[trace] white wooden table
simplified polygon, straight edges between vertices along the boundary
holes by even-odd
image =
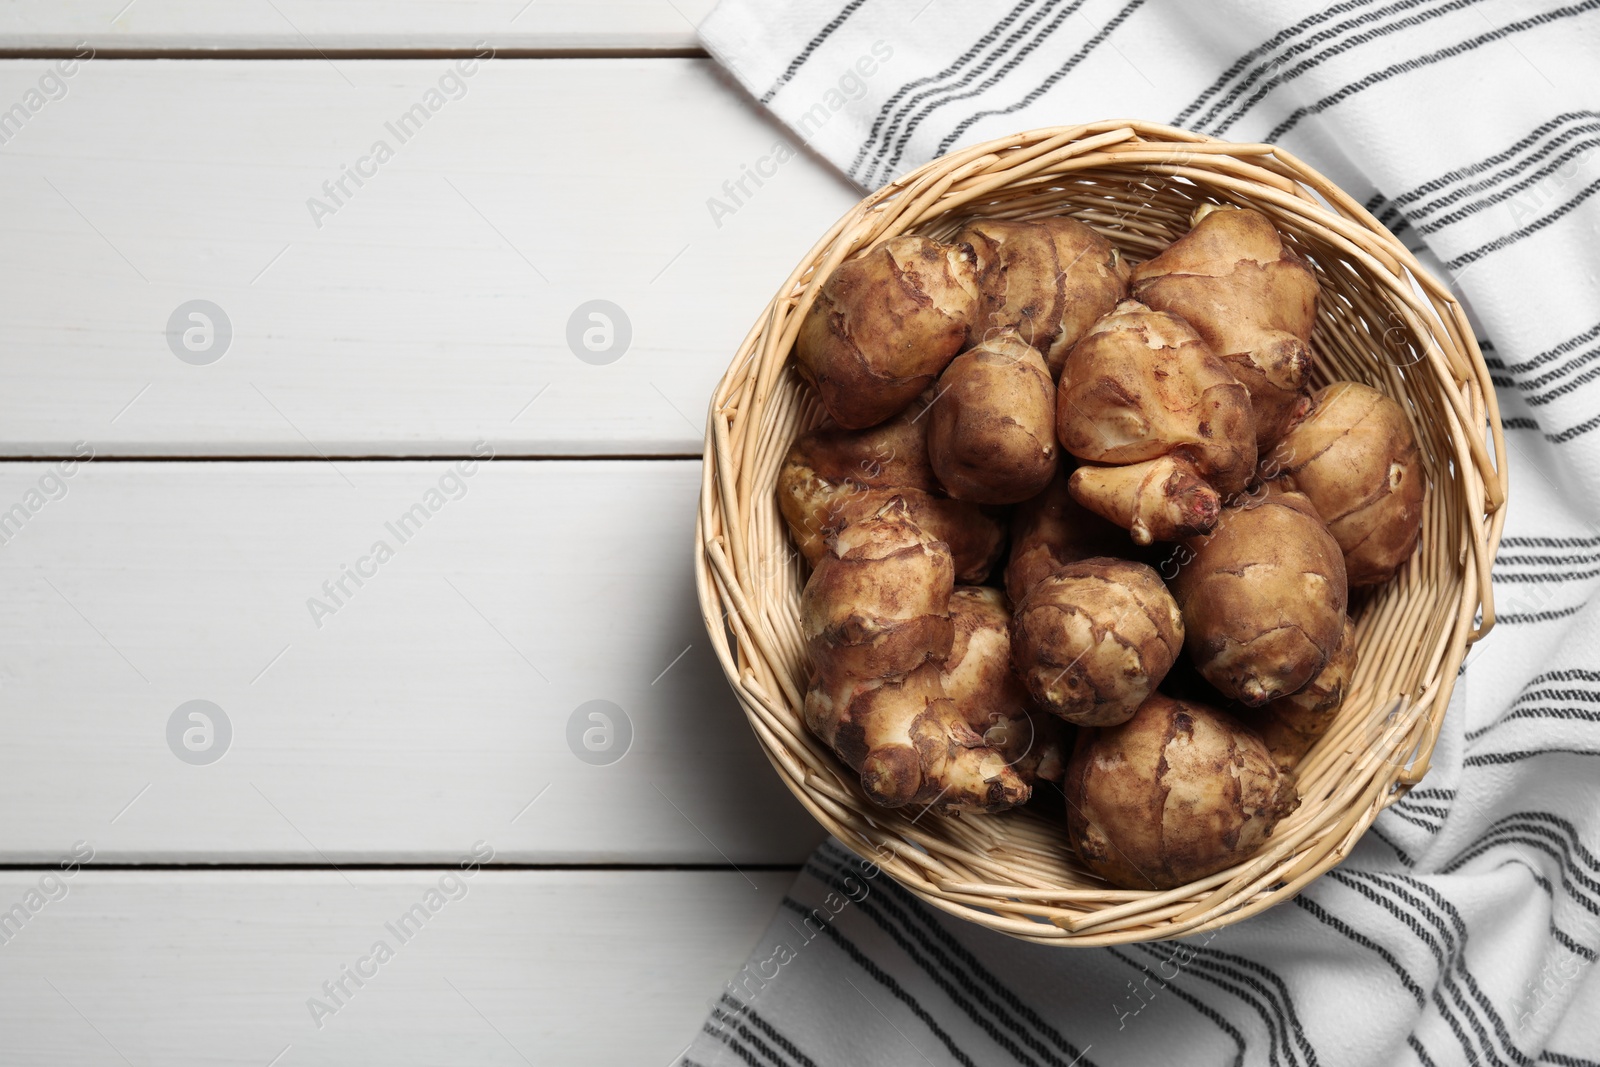
[[[692,26],[712,0],[13,0],[0,6],[0,574],[0,1064],[671,1064],[694,1034],[707,1005],[750,949],[819,831],[770,773],[710,655],[692,595],[692,532],[704,411],[713,384],[773,287],[856,194],[802,152],[731,216],[713,218],[706,201],[785,135],[696,52]]]

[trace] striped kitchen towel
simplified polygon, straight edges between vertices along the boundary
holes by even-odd
[[[1050,949],[1013,941],[932,911],[833,843],[814,854],[748,964],[732,978],[682,1063],[710,1065],[1153,1065],[1600,1064],[1600,815],[1600,616],[1589,600],[1600,567],[1600,177],[1600,0],[1348,0],[1325,7],[1302,0],[1005,0],[724,0],[700,29],[707,49],[802,142],[868,189],[956,146],[1032,127],[1136,115],[1238,140],[1279,142],[1351,191],[1465,297],[1501,394],[1514,495],[1494,581],[1500,624],[1464,668],[1427,781],[1381,816],[1350,858],[1286,904],[1235,926],[1178,942],[1124,948]]]

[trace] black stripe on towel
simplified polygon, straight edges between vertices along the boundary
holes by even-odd
[[[1356,944],[1378,956],[1396,975],[1406,990],[1411,994],[1419,1009],[1426,1007],[1426,997],[1421,987],[1390,951],[1334,915],[1310,897],[1308,890],[1295,897],[1293,902],[1321,922]]]
[[[1595,859],[1582,845],[1572,824],[1548,812],[1524,811],[1510,814],[1499,819],[1474,841],[1466,846],[1439,870],[1442,875],[1452,873],[1486,852],[1503,844],[1525,844],[1556,860],[1561,873],[1562,886],[1581,907],[1600,917],[1600,882],[1593,877],[1597,870]]]
[[[1424,1047],[1413,1033],[1407,1037],[1407,1041],[1408,1045],[1417,1056],[1423,1067],[1437,1067],[1433,1060],[1428,1056]]]
[[[966,130],[984,118],[1013,113],[1026,107],[1045,93],[1074,69],[1134,13],[1142,6],[1144,0],[1129,0],[1129,2],[1072,56],[1021,99],[1005,108],[981,110],[965,118],[941,140],[934,155],[945,153]],[[963,95],[970,96],[978,94],[976,90]]]
[[[1600,570],[1532,572],[1523,574],[1504,573],[1497,569],[1493,572],[1496,583],[1531,584],[1549,584],[1583,580],[1600,575]]]
[[[816,1067],[815,1062],[755,1010],[724,993],[721,999],[725,1005],[735,1010],[742,1010],[743,1016],[780,1048],[800,1067]]]
[[[1441,828],[1442,823],[1436,823],[1422,815],[1402,809],[1398,803],[1389,808],[1387,814],[1418,827],[1431,835],[1436,835]]]
[[[1600,562],[1600,551],[1589,553],[1582,553],[1566,555],[1497,555],[1494,561],[1496,566],[1528,566],[1577,565]]]
[[[954,102],[983,94],[1008,76],[1020,64],[1042,45],[1074,14],[1078,13],[1086,0],[1071,0],[1068,6],[1056,14],[1054,18],[1033,36],[1025,41],[1011,58],[976,86],[966,88],[979,70],[970,71],[955,88],[964,88],[962,92],[951,92],[925,106],[915,115],[906,121],[894,146],[893,154],[878,172],[885,178],[893,172],[915,130],[937,110]],[[947,149],[942,145],[936,154],[941,154]]]
[[[1369,29],[1346,38],[1269,78],[1247,99],[1224,118],[1199,124],[1198,128],[1218,136],[1225,133],[1277,88],[1307,73],[1318,66],[1356,48],[1395,33],[1405,31],[1432,20],[1464,9],[1475,4],[1480,0],[1448,0],[1448,2],[1407,15],[1387,23],[1372,25],[1385,16],[1419,5],[1415,2],[1402,2],[1341,24],[1340,30],[1371,24]],[[1290,55],[1303,51],[1313,42],[1308,42],[1290,49]],[[1335,35],[1331,30],[1313,37],[1327,39]]]
[[[1242,1067],[1247,1046],[1243,1034],[1210,1005],[1180,988],[1173,979],[1163,988],[1188,1004],[1223,1031],[1234,1043],[1236,1049],[1232,1067]],[[1146,965],[1130,958],[1121,951],[1113,947],[1107,947],[1106,951],[1115,958],[1148,977],[1155,977]]]
[[[755,1062],[739,1047],[739,1043],[730,1032],[730,1026],[749,1048],[760,1054],[774,1067],[792,1067],[788,1060],[780,1056],[762,1038],[743,1023],[739,1016],[720,1006],[712,1006],[711,1017],[717,1024],[716,1036],[748,1063]]]
[[[722,1044],[733,1052],[749,1067],[788,1067],[777,1061],[762,1062],[756,1059],[754,1053],[735,1037],[722,1024],[714,1028],[709,1020],[702,1027],[703,1032],[718,1039]],[[713,1015],[717,1015],[717,1010],[713,1008]]]
[[[968,49],[940,71],[903,84],[883,105],[848,170],[851,177],[856,177],[868,153],[875,144],[882,144],[874,158],[874,164],[880,161],[888,146],[888,139],[917,101],[913,101],[901,109],[899,105],[906,95],[928,86],[940,87],[943,81],[954,76],[986,50],[1021,17],[1023,13],[1036,0],[1021,0]],[[1007,35],[998,48],[986,55],[979,69],[984,68],[1024,39],[1060,0],[1045,0],[1044,5],[1032,13],[1022,25]]]
[[[1375,193],[1364,205],[1367,211],[1372,214],[1395,236],[1403,239],[1403,235],[1414,232],[1408,219],[1397,210],[1390,201],[1386,199],[1382,193]],[[1494,367],[1493,361],[1486,358],[1486,363]]]
[[[1600,1067],[1600,1063],[1592,1060],[1581,1059],[1577,1057],[1553,1052],[1547,1050],[1541,1053],[1538,1062],[1552,1064],[1558,1067]]]
[[[1405,867],[1410,868],[1415,867],[1415,862],[1408,853],[1382,831],[1378,824],[1374,823],[1365,834],[1386,845],[1397,857]]]
[[[1243,958],[1197,947],[1186,964],[1188,972],[1243,1001],[1259,1015],[1268,1030],[1271,1062],[1277,1063],[1279,1048],[1291,1066],[1320,1067],[1315,1051],[1305,1040],[1292,1004],[1285,989],[1283,1003],[1256,978],[1223,962]],[[1147,943],[1131,946],[1153,958],[1165,959],[1160,949]],[[1255,964],[1256,968],[1268,974],[1280,989],[1283,983],[1276,976]]]
[[[947,1050],[954,1059],[965,1067],[978,1067],[974,1062],[926,1010],[886,971],[872,960],[858,947],[838,931],[833,924],[823,924],[820,929],[838,947],[864,972],[908,1008],[923,1025]],[[782,907],[802,916],[809,916],[812,910],[787,897],[782,902]]]
[[[1466,733],[1464,739],[1470,743],[1504,725],[1516,721],[1539,721],[1600,722],[1600,711],[1581,708],[1566,708],[1543,705],[1532,705],[1511,710],[1492,723]],[[1595,698],[1600,701],[1600,694]]]
[[[1552,444],[1563,444],[1587,433],[1600,426],[1600,415],[1596,415],[1581,423],[1556,433],[1543,432],[1543,437]]]
[[[1600,885],[1593,876],[1594,860],[1577,840],[1575,831],[1570,823],[1546,812],[1526,811],[1511,814],[1498,820],[1473,843],[1465,847],[1441,869],[1441,873],[1452,873],[1492,849],[1507,844],[1526,845],[1557,861],[1562,885],[1574,901],[1591,914],[1600,916]],[[1541,872],[1534,870],[1536,878]]]
[[[1468,935],[1467,927],[1457,908],[1435,888],[1425,881],[1417,880],[1414,887],[1435,903],[1440,912],[1447,915],[1458,934],[1461,948],[1457,967],[1464,981],[1468,993],[1477,1004],[1483,1016],[1493,1027],[1501,1049],[1517,1064],[1527,1064],[1530,1060],[1514,1043],[1503,1021],[1490,1001],[1478,985],[1465,963],[1465,948]]]
[[[1525,392],[1541,388],[1576,371],[1600,357],[1600,343],[1593,343],[1596,332],[1600,332],[1600,324],[1588,331],[1571,338],[1561,346],[1567,350],[1579,344],[1590,343],[1590,348],[1574,355],[1563,363],[1535,377],[1517,382],[1517,386]],[[1592,379],[1595,368],[1590,366],[1589,370],[1542,394],[1525,397],[1526,402],[1533,405],[1541,405],[1570,391],[1578,385]]]
[[[1375,0],[1349,0],[1323,9],[1280,31],[1274,36],[1240,57],[1203,92],[1168,124],[1182,128],[1197,110],[1203,106],[1253,62],[1309,29],[1330,19],[1369,5]],[[1276,58],[1252,68],[1252,72],[1267,70],[1281,65],[1281,58]],[[1215,107],[1196,123],[1196,128],[1214,115],[1218,107]],[[1235,97],[1231,97],[1220,106],[1227,106]]]
[[[1450,176],[1432,180],[1419,188],[1431,187],[1430,191],[1437,192],[1447,189],[1451,190],[1409,209],[1407,213],[1416,220],[1431,215],[1472,194],[1485,193],[1516,177],[1574,138],[1586,133],[1600,132],[1600,112],[1583,111],[1564,113],[1544,122],[1509,148],[1488,158],[1452,171]],[[1484,179],[1475,176],[1509,161],[1508,166]],[[1415,202],[1417,189],[1412,191],[1410,202]],[[1546,135],[1557,134],[1544,141]]]
[[[782,88],[788,83],[811,56],[865,1],[866,0],[849,0],[838,14],[819,31],[793,59],[771,87],[759,98],[759,102],[764,105],[769,104]]]
[[[1501,546],[1540,548],[1575,548],[1600,546],[1600,536],[1588,537],[1506,536],[1501,539]],[[1590,674],[1586,672],[1583,676],[1600,680],[1600,673]],[[1548,676],[1540,675],[1541,679]]]
[[[1393,203],[1402,207],[1423,197],[1506,162],[1523,152],[1539,140],[1565,123],[1588,117],[1600,118],[1600,113],[1586,110],[1560,114],[1536,128],[1524,138],[1502,152],[1475,163],[1458,168],[1418,186],[1393,198]]]
[[[1517,625],[1553,621],[1569,617],[1583,610],[1586,604],[1579,604],[1565,608],[1539,612],[1503,614],[1496,614],[1496,625]]]
[[[1570,353],[1600,336],[1600,321],[1595,325],[1561,342],[1528,360],[1518,363],[1501,365],[1496,369],[1501,369],[1513,375],[1520,375]],[[1541,376],[1529,383],[1537,387],[1546,384],[1551,378]],[[1560,377],[1570,360],[1548,373]]]
[[[1600,751],[1559,747],[1550,747],[1472,755],[1463,759],[1463,766],[1496,766],[1507,765],[1538,757],[1553,755],[1569,755],[1587,757],[1600,757]]]
[[[1575,157],[1600,147],[1600,138],[1590,136],[1572,145],[1545,165],[1504,187],[1487,191],[1481,196],[1435,218],[1417,223],[1418,233],[1430,234],[1464,220],[1481,211],[1512,198],[1552,175]],[[1513,167],[1480,183],[1471,183],[1436,203],[1443,204],[1472,192],[1492,189],[1492,184],[1515,176],[1520,171],[1534,164],[1563,143],[1565,137],[1587,131],[1600,131],[1600,123],[1592,123],[1586,126],[1571,129]]]
[[[844,874],[858,874],[860,869],[854,857],[846,854],[829,841],[816,854],[834,867],[824,871],[808,864],[805,869],[825,885],[849,899],[905,952],[972,1020],[1019,1061],[1043,1062],[1058,1067],[1088,1064],[1074,1044],[1022,1002],[1002,979],[986,969],[975,957],[891,880],[873,881],[873,890],[860,899],[852,897],[843,882]],[[1024,1054],[1008,1036],[997,1031],[996,1021],[1033,1052]],[[1057,1055],[1052,1046],[1067,1050],[1070,1060]],[[947,978],[960,986],[960,991],[950,988]]]
[[[1557,221],[1589,199],[1595,192],[1600,191],[1600,179],[1584,187],[1575,196],[1552,211],[1529,224],[1446,261],[1445,265],[1448,270],[1454,271],[1536,233]]]
[[[1583,0],[1583,2],[1558,8],[1516,21],[1441,49],[1392,65],[1349,84],[1311,104],[1296,108],[1262,140],[1270,142],[1278,141],[1305,118],[1322,112],[1365,90],[1399,76],[1467,53],[1517,34],[1600,8],[1600,0]]]
[[[1600,886],[1573,869],[1565,850],[1567,842],[1561,841],[1554,832],[1529,821],[1530,815],[1536,814],[1553,819],[1545,813],[1519,813],[1499,820],[1494,827],[1458,853],[1440,873],[1453,871],[1496,847],[1523,844],[1531,846],[1556,860],[1562,871],[1563,887],[1574,901],[1592,914],[1600,915],[1600,906],[1584,894],[1573,882],[1574,875],[1587,887],[1596,888]],[[1536,867],[1522,859],[1512,858],[1494,869],[1510,865],[1521,866],[1552,901],[1552,910],[1547,924],[1552,938],[1573,953],[1593,962],[1600,957],[1600,953],[1572,936],[1556,924],[1554,914],[1554,887]],[[1559,854],[1550,841],[1563,845]],[[1441,790],[1440,795],[1453,795],[1453,791]]]
[[[1423,883],[1407,876],[1381,875],[1374,872],[1334,869],[1326,875],[1335,881],[1347,886],[1400,920],[1429,950],[1435,959],[1438,977],[1429,999],[1460,1043],[1470,1062],[1477,1063],[1480,1058],[1470,1035],[1462,1026],[1463,1019],[1479,1040],[1479,1047],[1496,1063],[1504,1063],[1495,1052],[1483,1023],[1472,1010],[1471,1002],[1463,995],[1456,974],[1476,992],[1477,984],[1465,967],[1464,954],[1467,931],[1456,910],[1446,902],[1446,912],[1437,911],[1411,890],[1424,891]],[[1419,919],[1420,914],[1438,934],[1430,933]],[[1460,1014],[1445,1001],[1443,992],[1447,992]],[[1496,1027],[1503,1028],[1490,1007]]]

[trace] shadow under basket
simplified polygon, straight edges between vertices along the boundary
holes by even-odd
[[[1347,854],[1378,813],[1423,778],[1465,651],[1494,624],[1489,572],[1502,528],[1507,487],[1502,429],[1487,369],[1460,305],[1372,215],[1315,171],[1271,145],[1230,143],[1136,120],[1033,130],[941,157],[867,197],[826,234],[782,286],[741,346],[711,403],[696,537],[697,589],[710,640],[765,752],[792,792],[830,833],[929,904],[1002,933],[1053,945],[1100,945],[1161,939],[1222,927],[1288,899]],[[1288,244],[1314,268],[1322,286],[1315,334],[1316,384],[1356,379],[1399,400],[1418,438],[1430,485],[1420,547],[1394,581],[1351,598],[1361,656],[1352,686],[1334,724],[1295,771],[1303,803],[1247,862],[1177,889],[1141,891],[1111,888],[1076,861],[1059,808],[1044,796],[1013,813],[960,817],[877,808],[864,797],[858,777],[806,730],[801,710],[809,672],[798,612],[806,573],[777,508],[774,483],[794,438],[823,420],[821,405],[791,367],[794,337],[820,286],[838,264],[881,240],[908,232],[948,239],[967,219],[1068,215],[1097,229],[1138,263],[1186,232],[1194,208],[1211,202],[1251,207],[1270,216]]]

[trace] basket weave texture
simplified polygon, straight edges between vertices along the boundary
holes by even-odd
[[[783,284],[742,345],[711,401],[697,531],[696,566],[699,599],[712,644],[767,756],[793,793],[829,832],[932,906],[1013,936],[1054,945],[1103,945],[1173,937],[1221,927],[1283,901],[1346,856],[1380,811],[1423,778],[1465,651],[1494,624],[1489,577],[1505,514],[1504,439],[1488,371],[1460,305],[1371,214],[1313,169],[1272,145],[1231,143],[1140,121],[1118,120],[1030,131],[944,156],[871,194],[830,229]],[[1361,658],[1352,686],[1334,724],[1296,769],[1302,805],[1246,863],[1176,889],[1141,891],[1110,888],[1077,863],[1058,812],[1037,803],[1010,813],[959,818],[878,808],[866,800],[856,775],[805,729],[802,712],[809,666],[798,619],[805,571],[776,506],[775,483],[784,455],[798,434],[821,423],[825,412],[791,367],[797,330],[821,283],[839,263],[883,239],[910,232],[947,240],[967,219],[1069,215],[1097,229],[1137,263],[1188,231],[1193,208],[1211,201],[1263,211],[1320,278],[1315,381],[1365,381],[1401,401],[1415,429],[1430,483],[1420,549],[1394,582],[1351,599]]]

